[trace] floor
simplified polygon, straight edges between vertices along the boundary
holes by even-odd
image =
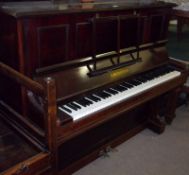
[[[37,151],[27,143],[20,137],[17,135],[16,135],[14,131],[9,129],[4,122],[0,120],[0,173],[16,164],[25,160],[38,153],[37,152]]]
[[[86,166],[78,171],[74,175],[134,175],[189,175],[189,106],[181,106],[177,111],[177,116],[171,125],[167,126],[165,132],[160,135],[156,134],[151,131],[147,129],[137,135],[119,146],[112,152],[110,152],[109,157],[101,157]]]

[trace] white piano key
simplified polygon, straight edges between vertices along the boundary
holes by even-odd
[[[59,107],[60,110],[68,114],[69,115],[75,120],[81,119],[81,118],[89,116],[89,115],[108,107],[115,104],[132,97],[141,93],[151,88],[163,83],[176,77],[180,76],[181,73],[178,71],[173,71],[166,74],[153,79],[139,85],[133,87],[126,90],[113,95],[112,93],[110,97],[104,99],[95,94],[92,94],[95,96],[101,99],[101,101],[95,102],[90,99],[89,99],[86,97],[88,100],[93,102],[94,103],[85,107],[84,107],[76,102],[73,103],[75,103],[80,106],[81,106],[81,109],[79,109],[76,111],[73,110],[68,107],[69,106],[63,105],[72,111],[72,113],[70,113],[64,110],[63,108]]]

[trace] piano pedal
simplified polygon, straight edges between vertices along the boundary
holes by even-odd
[[[109,158],[110,156],[107,151],[106,153],[106,150],[102,150],[99,152],[99,156],[103,158]]]
[[[105,150],[106,150],[107,154],[109,152],[117,152],[118,150],[114,148],[110,147],[112,146],[107,146]]]
[[[110,147],[112,146],[107,146],[107,147],[99,152],[99,156],[105,158],[109,158],[110,157],[110,153],[113,152],[117,152],[118,150],[114,148]]]

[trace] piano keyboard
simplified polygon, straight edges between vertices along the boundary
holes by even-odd
[[[157,68],[151,71],[146,72],[141,75],[136,76],[135,78],[127,81],[123,81],[117,84],[98,91],[98,90],[86,96],[76,100],[59,106],[58,109],[67,114],[73,118],[73,120],[77,120],[87,116],[103,109],[127,99],[139,94],[156,86],[174,78],[180,76],[181,73],[173,68],[168,66],[162,66],[164,67]]]

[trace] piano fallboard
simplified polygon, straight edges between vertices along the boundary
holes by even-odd
[[[147,71],[160,66],[164,64],[168,63],[168,57],[167,52],[165,47],[160,47],[158,48],[154,48],[153,51],[149,50],[140,51],[140,55],[141,61],[136,63],[136,64],[131,65],[105,73],[101,75],[92,77],[88,76],[88,74],[89,70],[88,70],[86,65],[67,69],[64,69],[52,70],[52,73],[47,73],[40,75],[35,75],[34,79],[39,82],[43,83],[44,78],[49,77],[54,78],[56,83],[57,97],[57,102],[60,102],[69,99],[78,95],[84,93],[88,92],[97,88],[101,88],[101,87],[113,84],[124,79],[130,79],[136,75]],[[104,66],[109,64],[111,62],[108,60],[102,61],[104,62],[99,63],[99,67]],[[121,59],[125,60],[126,59],[131,59],[129,55],[124,55]],[[153,53],[157,51],[156,55]]]

